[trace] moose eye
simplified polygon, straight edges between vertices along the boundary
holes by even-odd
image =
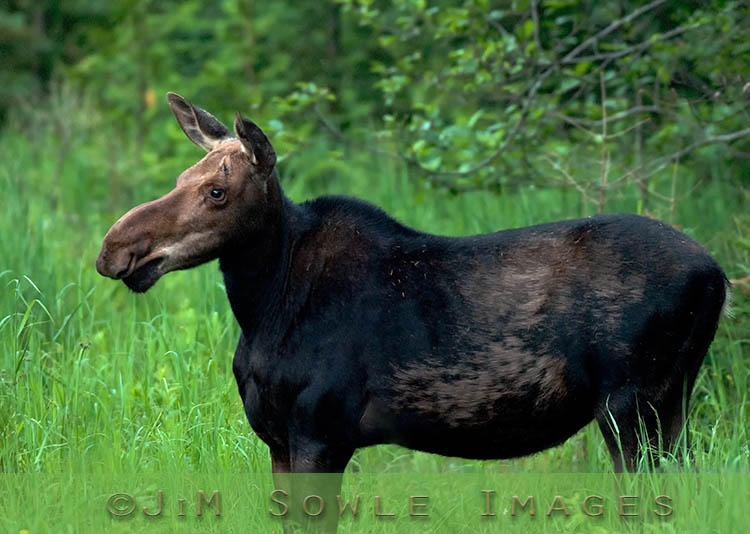
[[[212,188],[209,193],[210,197],[214,200],[219,201],[224,200],[225,196],[225,190],[221,188]]]

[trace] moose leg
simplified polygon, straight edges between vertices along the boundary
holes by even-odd
[[[613,460],[616,472],[636,470],[642,449],[646,448],[648,452],[648,460],[651,467],[657,466],[661,451],[671,453],[678,443],[685,421],[689,389],[676,384],[653,391],[644,388],[636,393],[632,390],[620,392],[610,396],[598,409],[596,418]]]
[[[291,534],[295,532],[294,527],[289,520],[293,510],[290,505],[290,499],[293,492],[291,470],[291,463],[289,459],[289,449],[271,449],[271,471],[273,474],[273,482],[274,490],[271,495],[271,499],[274,504],[269,510],[272,515],[278,517],[282,517],[284,534]]]
[[[726,289],[720,285],[708,287],[698,299],[700,303],[695,305],[699,311],[693,316],[690,332],[679,347],[677,363],[684,371],[683,377],[672,388],[665,400],[664,417],[662,421],[665,449],[676,453],[678,459],[687,459],[692,467],[695,468],[695,462],[690,446],[687,417],[689,401],[698,374],[715,334],[720,310],[726,296],[722,297]]]
[[[337,497],[340,493],[343,472],[353,453],[353,448],[337,449],[315,440],[300,439],[292,446],[290,455],[293,484],[290,505],[295,511],[293,519],[302,526],[302,532],[313,532],[335,534],[338,521],[338,504]]]
[[[674,452],[678,459],[684,459],[686,454],[690,460],[690,464],[694,466],[694,462],[690,448],[687,420],[687,414],[690,391],[684,391],[686,393],[676,392],[662,411],[661,423],[662,429],[663,450],[670,453]]]
[[[297,456],[297,460],[294,464],[297,470],[293,472],[293,462],[288,452],[284,451],[271,452],[274,487],[272,499],[275,504],[271,507],[271,512],[282,517],[284,534],[299,534],[306,533],[335,534],[337,526],[338,512],[337,496],[340,490],[343,471],[333,472],[337,464],[325,464],[320,458],[316,460],[308,453]],[[312,459],[314,467],[308,465]]]
[[[635,394],[609,395],[603,404],[597,408],[596,419],[604,438],[614,464],[614,471],[619,473],[625,470],[634,471],[637,463],[639,450],[637,428],[638,430],[638,412]]]
[[[690,447],[687,416],[690,397],[697,373],[697,369],[692,373],[685,377],[683,382],[674,386],[665,396],[658,410],[662,442],[661,445],[663,450],[668,453],[674,453],[678,460],[689,459],[690,465],[695,466],[694,460]]]
[[[288,449],[277,449],[271,449],[271,458],[274,488],[272,498],[276,503],[280,502],[285,504],[278,505],[276,510],[273,509],[269,510],[272,514],[284,517],[289,515],[289,498],[292,493],[292,479],[290,475],[291,466]],[[292,533],[293,531],[286,520],[284,518],[283,529],[284,534]]]
[[[663,358],[670,352],[674,355],[668,359],[672,364],[669,373],[664,375],[656,387],[650,389],[646,388],[639,395],[648,400],[651,413],[657,420],[661,449],[667,453],[674,454],[679,461],[687,460],[691,466],[695,468],[694,458],[690,448],[687,415],[690,397],[700,368],[715,334],[719,315],[724,301],[726,288],[723,280],[714,280],[710,283],[700,282],[687,293],[692,297],[683,308],[684,313],[670,329],[677,333],[667,340],[667,348],[658,352]]]

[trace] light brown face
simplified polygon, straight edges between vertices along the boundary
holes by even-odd
[[[96,266],[101,275],[122,280],[132,291],[145,292],[164,274],[170,271],[189,268],[214,259],[239,236],[247,235],[262,218],[262,214],[268,203],[268,182],[272,177],[275,153],[258,127],[238,115],[235,130],[239,139],[232,138],[227,129],[206,112],[192,106],[179,96],[170,94],[170,104],[187,136],[209,151],[205,157],[180,175],[175,188],[165,196],[131,209],[114,224],[105,236]]]

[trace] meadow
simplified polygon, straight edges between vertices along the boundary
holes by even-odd
[[[2,532],[93,532],[99,529],[133,532],[234,531],[235,520],[249,532],[266,530],[270,461],[266,446],[253,434],[244,415],[230,365],[239,332],[228,304],[216,262],[165,276],[147,295],[134,295],[123,284],[99,277],[93,265],[106,229],[130,207],[168,192],[179,172],[202,156],[175,125],[164,134],[170,157],[158,159],[118,136],[117,130],[73,124],[67,140],[35,114],[4,129],[0,137],[0,436],[0,500],[8,513],[0,514]],[[372,493],[380,484],[399,492],[425,484],[432,500],[450,502],[443,520],[392,522],[343,522],[342,531],[404,532],[576,531],[586,524],[591,532],[630,531],[731,532],[742,516],[750,469],[750,297],[747,286],[739,282],[733,290],[733,314],[724,317],[698,378],[689,411],[695,462],[700,474],[670,458],[664,458],[660,472],[621,482],[648,488],[673,485],[684,498],[670,521],[652,519],[625,523],[613,512],[593,524],[578,510],[569,517],[541,520],[550,498],[541,501],[538,521],[525,519],[511,524],[461,520],[463,488],[508,486],[539,495],[563,491],[580,501],[589,485],[605,484],[611,494],[610,460],[598,428],[593,423],[560,446],[529,457],[502,461],[472,461],[418,453],[391,445],[358,450],[347,471],[344,488]],[[523,187],[508,191],[452,194],[413,177],[398,161],[352,150],[332,159],[328,146],[312,143],[304,151],[281,161],[282,187],[297,202],[323,194],[347,194],[374,202],[403,223],[433,233],[465,235],[594,214],[594,205],[584,203],[576,189]],[[688,172],[680,173],[677,201],[653,205],[648,213],[669,221],[703,244],[719,260],[729,278],[739,280],[750,273],[750,214],[747,189],[723,180],[701,181]],[[257,506],[231,515],[240,501],[225,500],[223,522],[162,520],[158,525],[134,518],[127,523],[109,516],[104,508],[105,495],[132,484],[151,496],[160,484],[192,492],[201,485],[258,491]],[[606,212],[642,212],[635,189],[625,186],[607,199]],[[666,178],[652,182],[653,189],[674,198],[674,182]]]

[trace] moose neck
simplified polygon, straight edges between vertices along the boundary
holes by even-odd
[[[278,304],[281,299],[291,256],[291,249],[295,239],[295,222],[299,217],[300,207],[296,205],[284,195],[277,181],[273,180],[269,187],[269,200],[274,208],[265,214],[260,230],[252,233],[238,242],[233,243],[229,250],[222,254],[219,259],[220,268],[223,273],[227,294],[235,316],[246,338],[251,339],[255,337],[262,320],[279,318],[280,308]]]

